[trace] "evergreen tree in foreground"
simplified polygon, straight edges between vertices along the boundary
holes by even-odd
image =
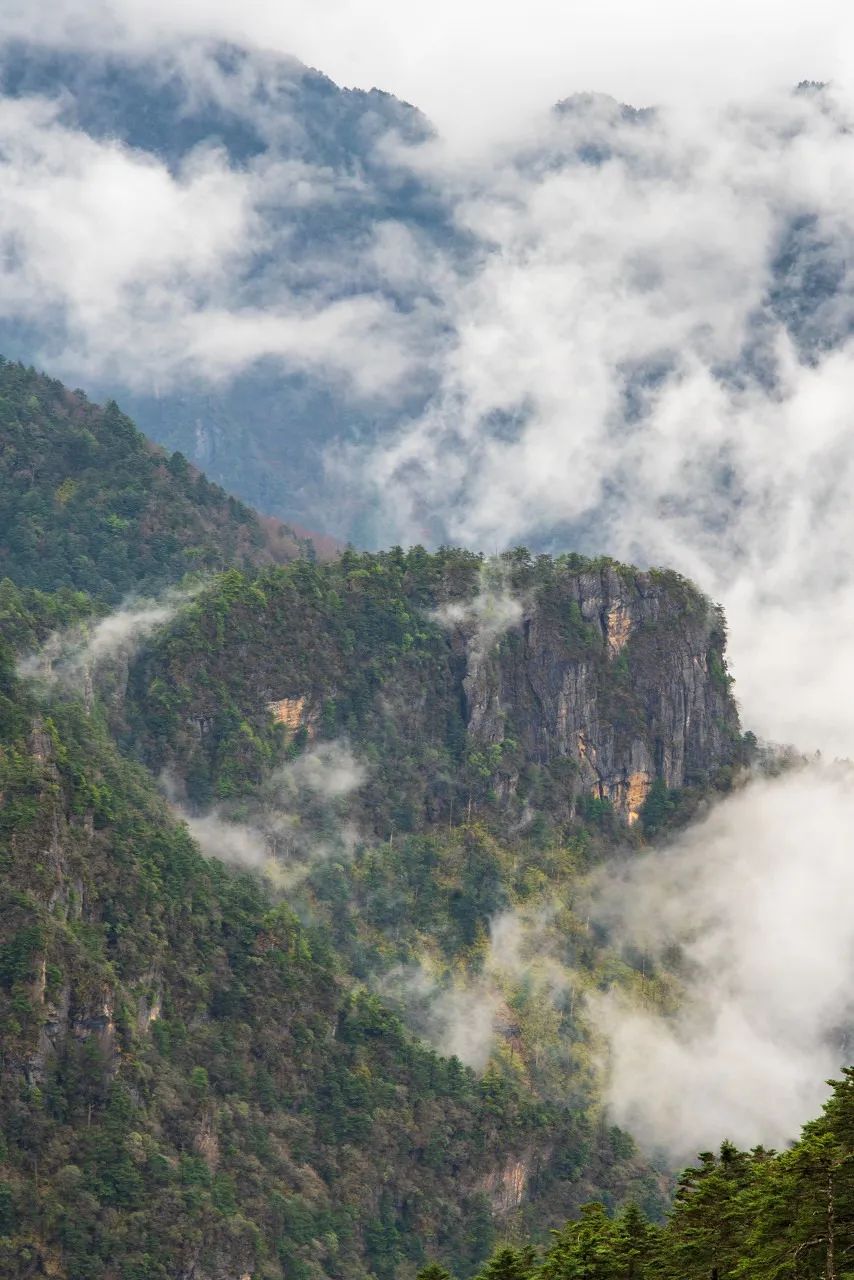
[[[476,1280],[854,1280],[854,1067],[846,1067],[840,1080],[832,1082],[833,1092],[820,1117],[805,1127],[801,1140],[781,1155],[760,1147],[746,1154],[725,1141],[717,1154],[706,1152],[681,1176],[667,1223],[662,1228],[650,1222],[634,1203],[613,1218],[601,1203],[586,1204],[578,1217],[553,1234],[553,1241],[539,1260],[533,1247],[502,1246],[477,1274]],[[433,1263],[421,1272],[418,1280],[450,1280],[447,1271]]]

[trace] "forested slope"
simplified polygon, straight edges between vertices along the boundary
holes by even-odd
[[[150,443],[113,402],[101,407],[30,368],[0,359],[0,576],[8,576],[20,584],[53,591],[61,587],[80,589],[112,604],[128,593],[150,593],[177,581],[184,574],[284,561],[308,552],[311,545],[277,521],[265,520],[210,482],[178,453],[168,455]]]
[[[6,1274],[105,1277],[411,1274],[429,1246],[467,1272],[494,1237],[502,1181],[524,1153],[538,1152],[532,1199],[563,1181],[563,1203],[598,1186],[655,1198],[656,1189],[633,1159],[631,1142],[561,1108],[539,1105],[527,1091],[491,1072],[483,1078],[419,1045],[375,997],[354,988],[337,965],[323,928],[306,929],[261,881],[203,859],[140,769],[117,755],[98,710],[87,713],[75,699],[38,705],[20,688],[6,647],[3,654],[0,1004],[2,1028],[2,1147],[0,1151],[0,1253]]]
[[[648,1221],[634,1204],[613,1218],[596,1202],[585,1207],[578,1219],[567,1223],[544,1252],[529,1245],[502,1246],[478,1274],[478,1280],[817,1280],[842,1280],[851,1275],[854,1252],[854,1068],[847,1068],[833,1086],[833,1092],[820,1117],[805,1126],[800,1141],[781,1154],[759,1148],[747,1153],[724,1141],[718,1153],[705,1152],[680,1178],[672,1209],[664,1227]],[[448,1280],[448,1272],[435,1263],[422,1270],[422,1280]]]
[[[533,558],[524,548],[492,560],[456,550],[342,554],[335,562],[258,566],[270,553],[257,520],[174,459],[167,464],[111,406],[101,411],[28,371],[7,364],[6,476],[27,537],[3,540],[9,577],[0,586],[3,651],[0,739],[0,1042],[2,1046],[0,1256],[8,1274],[85,1280],[266,1278],[411,1280],[431,1255],[468,1277],[499,1239],[529,1232],[539,1240],[592,1197],[615,1211],[631,1201],[660,1217],[668,1183],[602,1115],[585,995],[615,986],[667,1008],[679,997],[671,973],[625,960],[584,912],[585,875],[605,858],[625,856],[732,785],[748,752],[729,685],[722,614],[679,575],[569,556]],[[176,595],[145,633],[125,625],[132,612],[103,613],[130,585],[174,587],[194,561],[214,570],[235,555],[238,564]]]

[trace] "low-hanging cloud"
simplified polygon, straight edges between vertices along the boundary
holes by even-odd
[[[526,1011],[537,1009],[536,1026],[526,1026],[526,1047],[537,1061],[543,1049],[553,1050],[559,1018],[548,1027],[549,1019],[568,999],[571,1007],[574,1003],[574,988],[583,984],[559,952],[559,933],[549,929],[555,913],[551,904],[504,909],[490,921],[489,937],[478,971],[448,971],[426,953],[410,964],[396,967],[384,975],[378,985],[382,994],[402,1005],[412,1026],[441,1053],[455,1056],[476,1071],[483,1071],[512,1033],[518,1034],[518,1013],[512,1010],[508,1001],[524,987]],[[539,1041],[539,1033],[545,1029],[551,1038],[548,1047]]]
[[[193,587],[168,591],[153,601],[127,601],[124,606],[106,616],[82,623],[66,631],[52,633],[37,652],[26,656],[18,663],[18,672],[23,678],[35,678],[46,684],[72,689],[88,688],[98,672],[116,662],[126,665],[146,639],[173,619],[182,607],[195,597],[202,589],[201,583]]]
[[[377,986],[383,996],[402,1006],[412,1027],[440,1053],[457,1058],[475,1071],[483,1071],[494,1051],[498,1023],[504,1004],[502,993],[488,975],[447,977],[441,974],[425,957],[418,962],[398,967],[385,974]]]
[[[343,803],[367,780],[367,772],[345,741],[315,744],[295,760],[273,771],[264,784],[250,817],[238,819],[218,808],[202,815],[189,812],[183,805],[175,778],[163,778],[164,789],[204,853],[227,863],[261,873],[278,890],[284,892],[297,888],[318,865],[332,861],[350,861],[361,841],[357,825],[348,817]]]
[[[524,612],[523,602],[508,584],[507,566],[499,559],[485,561],[481,566],[477,591],[463,599],[448,601],[428,613],[430,619],[449,631],[459,630],[466,636],[470,666],[477,666],[483,661],[500,638],[521,623]]]
[[[381,217],[360,232],[347,230],[322,247],[292,243],[301,219],[347,200],[358,210],[361,201],[359,176],[273,148],[238,166],[219,145],[199,146],[170,168],[165,159],[108,138],[91,137],[65,116],[63,99],[0,97],[0,176],[4,194],[0,210],[0,319],[34,325],[40,347],[29,353],[57,373],[161,393],[188,379],[220,386],[265,357],[340,386],[355,400],[375,401],[400,392],[402,381],[417,382],[427,333],[435,329],[425,280],[412,304],[402,313],[384,276],[389,234]],[[209,72],[217,63],[198,52],[194,61],[169,54],[165,62],[186,78],[186,91],[217,95]],[[287,132],[286,108],[280,107],[279,130]]]
[[[588,999],[588,1014],[609,1045],[607,1098],[614,1117],[648,1145],[681,1160],[728,1137],[741,1145],[784,1145],[818,1109],[826,1094],[825,1082],[850,1056],[850,1033],[854,1016],[854,922],[850,909],[854,885],[851,832],[854,827],[854,771],[849,764],[826,765],[816,762],[771,779],[758,779],[714,808],[705,820],[667,846],[637,857],[617,879],[613,867],[602,877],[593,911],[615,940],[667,968],[678,948],[682,991],[677,1008],[666,1015],[613,993]]]
[[[367,779],[367,770],[357,757],[349,743],[343,740],[318,743],[291,762],[274,772],[268,784],[268,792],[277,794],[285,798],[292,797],[304,789],[331,802],[343,799],[359,789]]]

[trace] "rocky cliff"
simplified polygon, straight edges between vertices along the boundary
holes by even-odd
[[[491,563],[465,552],[443,551],[432,557],[418,549],[375,556],[347,553],[335,564],[271,570],[251,580],[233,574],[197,603],[144,655],[131,674],[129,717],[152,768],[169,769],[197,807],[259,781],[271,765],[302,742],[344,737],[369,766],[360,798],[375,830],[410,829],[467,812],[502,811],[511,816],[535,806],[572,816],[587,797],[607,802],[632,825],[654,783],[670,790],[708,785],[739,760],[741,748],[738,717],[725,664],[725,627],[720,611],[679,575],[566,556],[554,559],[514,553]]]
[[[559,574],[549,587],[531,595],[520,608],[517,622],[485,654],[476,628],[461,628],[455,642],[465,661],[464,691],[468,734],[479,743],[496,747],[509,738],[519,745],[524,760],[546,765],[560,758],[571,763],[579,790],[609,800],[632,825],[656,778],[672,789],[708,780],[718,769],[732,762],[740,728],[724,660],[725,627],[720,611],[674,574],[646,573],[608,564],[600,568]],[[519,776],[513,769],[502,779],[505,791],[514,791]]]

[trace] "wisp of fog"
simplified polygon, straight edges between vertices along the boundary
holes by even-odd
[[[741,1145],[785,1145],[817,1110],[826,1093],[825,1081],[850,1057],[850,1030],[854,1016],[854,916],[850,910],[854,888],[854,768],[815,762],[771,779],[758,779],[713,808],[706,818],[663,848],[634,858],[618,876],[612,865],[601,876],[593,902],[594,915],[609,928],[613,941],[672,964],[674,948],[678,948],[684,993],[677,1011],[666,1017],[611,994],[588,999],[588,1014],[611,1046],[606,1067],[608,1100],[614,1117],[648,1145],[681,1160],[728,1137]]]

